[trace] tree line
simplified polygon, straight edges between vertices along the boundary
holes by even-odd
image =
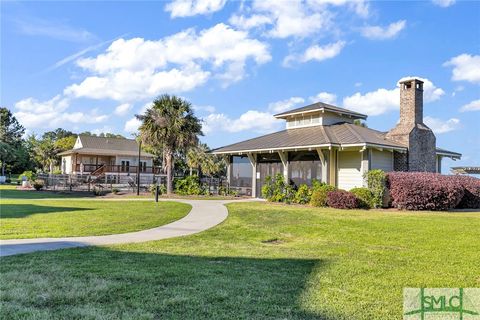
[[[203,135],[202,130],[202,121],[194,115],[191,103],[179,97],[167,95],[162,95],[154,100],[151,107],[142,114],[136,116],[141,122],[136,139],[142,143],[142,148],[155,156],[154,164],[163,168],[167,176],[167,192],[172,193],[173,178],[175,174],[192,174],[212,176],[224,176],[226,172],[226,160],[222,157],[216,156],[209,153],[210,149],[206,144],[200,142],[199,137]],[[110,133],[103,133],[96,135],[90,132],[75,133],[61,128],[46,132],[39,136],[32,134],[25,135],[25,130],[8,108],[0,108],[0,162],[3,176],[7,173],[20,173],[27,170],[55,173],[60,171],[61,157],[57,155],[62,152],[73,148],[78,135],[89,135],[105,137],[126,138],[121,135]]]

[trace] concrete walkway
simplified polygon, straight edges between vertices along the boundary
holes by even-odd
[[[228,215],[228,211],[224,204],[231,202],[237,202],[240,200],[180,200],[168,200],[190,204],[192,208],[188,215],[181,219],[166,225],[142,231],[111,235],[99,236],[72,237],[58,238],[46,238],[26,239],[0,240],[0,257],[5,256],[41,251],[87,246],[111,245],[116,244],[135,243],[184,236],[194,234],[211,228],[217,225],[226,219]]]

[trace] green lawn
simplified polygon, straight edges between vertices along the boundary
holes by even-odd
[[[264,203],[236,203],[228,205],[230,217],[222,224],[208,231],[192,236],[146,243],[96,248],[82,248],[1,258],[0,267],[0,318],[16,319],[232,319],[402,319],[402,288],[407,287],[480,287],[480,212],[459,213],[375,211],[348,211],[287,206]]]
[[[43,200],[7,199],[1,198],[0,203],[0,239],[10,239],[52,237],[62,237],[96,235],[103,235],[143,230],[166,224],[184,217],[190,210],[191,206],[186,204],[171,202],[156,203],[151,201],[116,201],[86,200]]]
[[[94,197],[93,192],[79,192],[57,191],[37,191],[33,189],[31,190],[18,190],[16,185],[0,185],[0,199],[55,199],[59,198],[63,199],[70,198],[77,198],[82,197],[90,198]]]

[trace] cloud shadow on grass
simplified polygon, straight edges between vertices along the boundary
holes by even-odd
[[[325,261],[310,259],[269,259],[234,257],[211,257],[115,251],[97,247],[55,251],[2,258],[0,287],[3,291],[0,312],[1,318],[13,318],[18,314],[36,316],[40,318],[77,318],[82,314],[93,315],[93,318],[154,319],[335,319],[335,317],[312,313],[301,306],[301,297],[307,286],[312,271],[319,272],[326,267]],[[40,283],[34,279],[43,279]]]

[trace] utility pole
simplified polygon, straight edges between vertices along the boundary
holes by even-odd
[[[137,174],[137,197],[140,193],[140,169],[141,161],[140,163],[141,151],[141,140],[139,140],[138,145],[139,145],[138,152],[138,157]]]

